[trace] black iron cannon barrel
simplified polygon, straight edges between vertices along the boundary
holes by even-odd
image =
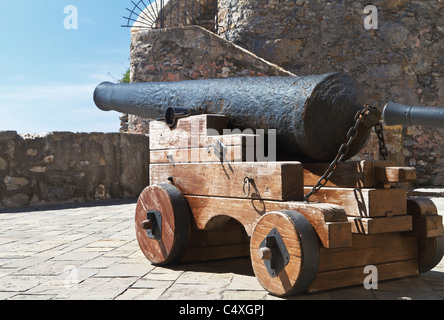
[[[276,130],[278,158],[293,159],[304,161],[330,161],[334,159],[341,144],[345,142],[348,129],[353,126],[356,113],[363,108],[364,103],[361,91],[351,77],[337,73],[321,75],[280,77],[263,77],[191,80],[175,82],[160,82],[121,84],[115,84],[107,82],[98,85],[94,93],[94,100],[98,108],[105,110],[113,110],[153,119],[163,116],[169,107],[177,107],[181,110],[188,109],[195,113],[222,114],[227,115],[229,128],[252,129]],[[380,113],[376,111],[377,115],[370,117],[372,121],[366,121],[365,128],[361,130],[347,153],[347,159],[357,153],[367,140],[371,127],[380,120]]]
[[[400,104],[391,101],[383,108],[383,120],[388,126],[395,125],[420,126],[439,128],[444,128],[444,107],[416,106],[412,106]]]

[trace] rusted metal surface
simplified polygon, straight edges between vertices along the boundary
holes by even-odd
[[[404,105],[392,102],[390,102],[384,107],[383,116],[384,121],[388,126],[395,125],[422,126],[438,128],[444,128],[444,107],[418,106],[414,106]]]
[[[341,74],[333,73],[321,75],[284,77],[261,77],[217,79],[181,81],[180,82],[116,84],[106,82],[99,85],[94,92],[94,102],[101,110],[113,110],[153,119],[164,116],[168,107],[186,108],[198,113],[221,114],[228,116],[228,128],[253,129],[276,130],[278,160],[294,159],[301,161],[330,161],[334,159],[340,146],[346,139],[347,132],[354,124],[354,117],[364,104],[363,98],[360,90],[351,77]],[[371,128],[380,120],[380,113],[375,111],[361,127],[345,158],[349,158],[357,153],[365,143]]]

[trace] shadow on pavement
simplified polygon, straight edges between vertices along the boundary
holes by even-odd
[[[71,209],[93,207],[108,206],[128,204],[136,203],[138,199],[108,199],[104,200],[95,200],[83,202],[77,202],[54,204],[49,204],[30,206],[15,208],[0,208],[0,214],[9,213],[18,213],[38,211],[60,210],[67,209]]]

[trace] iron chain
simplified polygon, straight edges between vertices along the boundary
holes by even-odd
[[[359,110],[354,117],[355,123],[349,130],[346,136],[347,137],[347,141],[341,145],[335,158],[331,163],[325,173],[321,177],[316,184],[309,193],[304,196],[307,203],[310,197],[321,189],[329,181],[338,165],[343,159],[347,153],[351,144],[352,144],[358,133],[358,128],[360,124],[364,122],[369,112],[376,109],[375,107],[365,104],[363,109]],[[383,134],[382,130],[382,126],[379,121],[375,126],[375,131],[378,137],[379,145],[379,149],[381,154],[385,160],[388,154],[387,148],[385,147],[385,143]]]
[[[377,135],[378,139],[379,146],[379,150],[380,154],[384,161],[385,160],[386,160],[388,156],[388,151],[385,144],[385,141],[383,133],[383,127],[380,121],[374,127],[376,135]]]

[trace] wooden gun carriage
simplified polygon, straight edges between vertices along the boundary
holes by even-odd
[[[284,296],[363,284],[367,274],[363,270],[370,264],[377,268],[379,280],[395,279],[429,271],[439,263],[444,253],[442,218],[433,202],[426,198],[409,198],[403,185],[416,179],[414,167],[396,167],[392,161],[345,161],[340,163],[324,187],[311,196],[310,202],[304,201],[304,194],[310,192],[331,164],[325,161],[259,161],[261,157],[252,157],[248,150],[264,150],[264,139],[260,135],[238,131],[223,134],[231,119],[226,115],[204,113],[166,121],[151,121],[150,126],[150,184],[140,195],[136,208],[135,225],[138,242],[143,253],[154,265],[161,265],[250,256],[254,272],[261,285],[273,295]]]

